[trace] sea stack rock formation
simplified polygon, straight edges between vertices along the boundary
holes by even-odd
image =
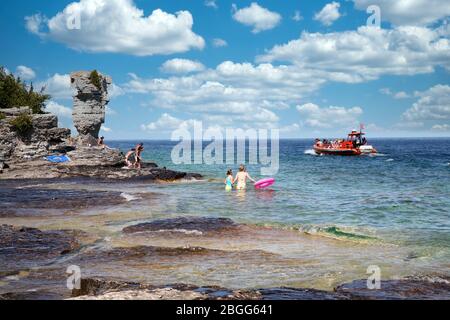
[[[105,116],[106,106],[109,102],[108,95],[108,87],[112,82],[111,78],[101,74],[95,70],[91,72],[87,71],[79,71],[71,74],[71,84],[75,91],[73,106],[73,123],[79,134],[78,143],[86,145],[95,145],[102,125],[105,121]]]

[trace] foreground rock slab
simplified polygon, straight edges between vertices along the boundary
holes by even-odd
[[[23,270],[37,265],[51,262],[60,257],[78,249],[80,245],[76,239],[76,231],[42,231],[34,228],[18,227],[7,225],[0,225],[0,274]]]

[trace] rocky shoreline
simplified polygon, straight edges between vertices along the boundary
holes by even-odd
[[[4,109],[0,109],[0,180],[29,179],[53,179],[87,177],[99,179],[116,179],[120,180],[133,179],[141,181],[173,181],[185,179],[201,179],[201,175],[174,171],[159,167],[154,163],[144,163],[141,169],[127,169],[125,162],[125,155],[119,150],[98,145],[99,134],[106,117],[106,107],[109,101],[108,94],[108,87],[112,81],[110,77],[96,72],[79,71],[71,74],[71,85],[74,90],[73,103],[73,123],[78,133],[76,137],[71,137],[71,130],[66,128],[59,128],[57,116],[49,113],[33,114],[29,107],[23,107]],[[70,161],[62,163],[54,163],[47,161],[46,156],[59,156],[63,155],[69,157]]]
[[[90,160],[77,160],[77,152],[70,152],[66,154],[74,161],[66,164],[52,164],[45,160],[38,159],[34,160],[8,163],[8,168],[3,170],[3,172],[0,176],[0,180],[49,179],[55,179],[86,178],[137,181],[153,181],[172,182],[182,180],[200,180],[204,177],[200,174],[175,171],[164,168],[160,168],[154,163],[143,163],[141,170],[125,168],[125,164],[122,160],[112,165],[108,165],[97,163],[94,159]],[[89,150],[93,153],[104,151],[94,147]],[[101,161],[104,159],[99,157],[96,161]]]
[[[82,277],[79,289],[68,290],[65,286],[68,275],[65,269],[67,265],[82,265],[85,269],[94,264],[107,265],[116,260],[133,261],[150,264],[156,261],[168,261],[187,258],[202,259],[217,255],[214,250],[198,247],[187,247],[181,248],[142,246],[115,248],[97,248],[95,242],[86,249],[86,235],[83,231],[69,230],[42,231],[36,228],[16,227],[9,225],[0,225],[0,300],[42,300],[63,299],[86,300],[350,300],[397,300],[432,299],[445,300],[450,299],[450,278],[442,277],[407,277],[403,279],[382,281],[382,288],[378,290],[368,290],[365,280],[357,280],[337,286],[331,291],[302,288],[281,287],[250,289],[231,289],[215,286],[197,286],[192,284],[178,283],[163,285],[155,285],[146,282],[126,281],[116,277]],[[188,228],[214,233],[236,227],[232,220],[216,218],[190,218]],[[167,232],[178,229],[179,224],[189,218],[177,218],[157,221],[145,225],[139,224],[134,227],[122,230],[124,233],[137,232],[151,232],[162,228]],[[15,284],[8,287],[8,281]]]

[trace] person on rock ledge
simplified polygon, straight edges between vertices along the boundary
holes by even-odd
[[[134,164],[135,168],[140,169],[141,169],[142,160],[142,156],[141,156],[144,149],[144,145],[145,144],[141,143],[137,145],[135,149],[135,162]]]
[[[97,142],[98,146],[103,149],[107,148],[106,147],[106,146],[104,142],[104,138],[103,136],[99,138]]]

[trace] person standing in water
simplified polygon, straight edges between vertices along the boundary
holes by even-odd
[[[233,187],[234,182],[233,173],[231,169],[227,171],[227,177],[225,181],[225,182],[226,188],[225,186],[226,191],[231,191]]]
[[[257,182],[248,174],[244,165],[241,165],[234,181],[237,182],[237,190],[244,190],[246,189],[247,179],[248,179],[254,183]]]

